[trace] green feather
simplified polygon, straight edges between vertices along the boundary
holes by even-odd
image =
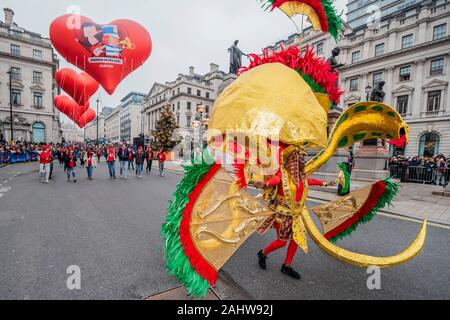
[[[350,187],[350,174],[347,169],[347,165],[344,163],[339,163],[338,165],[340,169],[343,173],[344,174],[344,178],[345,182],[343,187],[342,189],[342,193],[346,193],[349,191]]]
[[[344,24],[342,19],[341,17],[342,13],[338,15],[334,6],[332,0],[321,0],[327,19],[328,23],[328,33],[330,33],[333,38],[337,41],[339,40],[339,35],[343,29]]]
[[[330,239],[330,242],[335,243],[339,240],[352,234],[357,228],[360,224],[364,224],[370,221],[374,218],[378,211],[382,209],[387,206],[392,206],[392,201],[396,198],[398,191],[398,185],[393,182],[389,178],[381,181],[386,184],[385,191],[378,201],[376,205],[370,210],[368,214],[363,217],[357,222],[339,234],[334,237]]]
[[[189,259],[184,253],[184,249],[181,243],[179,233],[180,224],[185,206],[188,202],[188,198],[197,184],[210,169],[211,166],[214,162],[210,156],[205,152],[202,156],[200,163],[195,162],[190,166],[183,166],[185,173],[184,177],[177,186],[168,207],[168,213],[166,218],[166,222],[162,225],[161,232],[165,256],[166,266],[168,273],[175,276],[186,288],[189,294],[198,297],[204,297],[209,289],[209,283],[197,273],[191,265]]]

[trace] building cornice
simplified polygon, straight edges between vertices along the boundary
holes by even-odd
[[[23,56],[14,55],[0,51],[0,57],[24,62],[39,65],[43,66],[42,65],[56,69],[57,67],[58,69],[59,64],[57,61],[51,62],[43,60],[38,60],[31,58]]]
[[[45,43],[44,39],[47,40],[46,38],[42,38],[42,40],[34,40],[25,38],[20,36],[16,36],[6,33],[0,33],[0,38],[8,39],[25,43],[37,46],[48,49],[52,49],[52,45],[49,43]]]

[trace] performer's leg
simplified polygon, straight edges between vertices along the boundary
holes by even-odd
[[[287,241],[283,240],[277,239],[270,244],[264,249],[259,252],[258,253],[259,266],[263,269],[266,269],[266,263],[267,255],[274,251],[279,249],[283,247],[287,244]],[[274,225],[277,231],[277,235],[279,235],[280,225],[276,222]]]
[[[297,243],[293,240],[291,240],[289,244],[285,261],[285,264],[282,266],[281,271],[284,274],[288,275],[293,278],[299,280],[301,277],[299,273],[294,270],[291,266],[294,257],[298,247]]]

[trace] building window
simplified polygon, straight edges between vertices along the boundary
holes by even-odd
[[[42,108],[43,106],[43,95],[42,93],[34,92],[33,96],[34,106],[36,108]]]
[[[192,124],[191,123],[191,116],[186,116],[186,120],[187,122],[186,126],[189,128],[190,128]]]
[[[316,50],[317,54],[323,54],[324,52],[324,43],[322,42],[318,43],[316,46]]]
[[[10,46],[10,52],[12,55],[16,55],[20,56],[20,46],[12,44]]]
[[[42,72],[33,71],[33,82],[34,84],[38,84],[42,83]]]
[[[382,43],[375,46],[375,57],[376,57],[380,56],[384,54],[385,46],[385,45],[386,44]]]
[[[12,101],[13,105],[18,106],[22,105],[21,104],[21,91],[16,89],[13,89],[12,92]]]
[[[358,89],[358,78],[353,78],[355,79],[351,79],[350,82],[350,91],[357,91]]]
[[[405,66],[400,68],[399,75],[399,80],[402,81],[410,80],[411,78],[411,66],[409,65],[410,66]]]
[[[172,111],[175,112],[175,104],[173,104],[172,107]]]
[[[441,92],[442,91],[438,90],[436,91],[430,91],[428,94],[427,112],[430,113],[438,112],[440,110]]]
[[[445,24],[440,24],[442,25],[435,26],[433,29],[433,40],[438,40],[444,38],[446,35],[446,31],[447,25]]]
[[[423,134],[420,139],[419,148],[419,156],[428,157],[432,157],[438,154],[439,152],[439,148],[440,140],[439,136],[436,133],[432,132],[428,132],[430,133]]]
[[[33,59],[38,60],[42,60],[42,51],[34,49],[33,52]]]
[[[208,92],[206,92],[206,98],[209,99],[210,97],[210,93]]]
[[[192,90],[189,86],[187,89],[187,93],[190,94],[192,93]]]
[[[180,88],[177,88],[177,92],[179,95],[180,92]]]
[[[440,58],[438,59],[432,60],[430,66],[430,75],[440,75],[444,73],[444,58]]]
[[[409,95],[402,95],[402,96],[398,96],[397,101],[397,111],[402,115],[403,115],[407,114],[408,106]]]
[[[355,51],[357,52],[353,52],[352,55],[352,63],[358,63],[360,60],[360,51]]]
[[[191,102],[187,102],[187,110],[191,110]]]
[[[206,114],[209,114],[209,106],[206,106],[205,109]]]
[[[180,109],[180,102],[177,102],[177,111],[181,110]]]
[[[177,123],[179,126],[180,122],[180,117],[181,116],[177,115]]]
[[[32,129],[32,139],[33,143],[40,143],[45,142],[45,126],[44,124],[40,122],[37,122],[33,124]]]
[[[201,97],[199,96],[201,96],[201,91],[199,90],[197,90],[197,96]]]
[[[383,81],[383,77],[382,79],[383,74],[380,72],[378,73],[374,73],[373,76],[373,86],[377,86],[381,80],[382,81]]]
[[[21,80],[21,69],[19,68],[12,67],[11,70],[11,75],[13,80],[19,80],[17,81]]]
[[[172,91],[172,96],[175,96],[175,90]]]
[[[402,39],[402,49],[406,49],[412,47],[413,43],[413,34],[408,34],[410,35],[403,36]]]

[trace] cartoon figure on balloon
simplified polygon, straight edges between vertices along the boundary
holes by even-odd
[[[117,25],[105,25],[101,26],[87,21],[81,28],[81,34],[78,34],[78,40],[83,47],[91,53],[93,58],[103,57],[123,60],[121,54],[125,49],[135,49],[135,45],[128,36],[124,36],[125,32],[119,32],[119,29]],[[95,59],[89,59],[90,62],[95,62]]]

